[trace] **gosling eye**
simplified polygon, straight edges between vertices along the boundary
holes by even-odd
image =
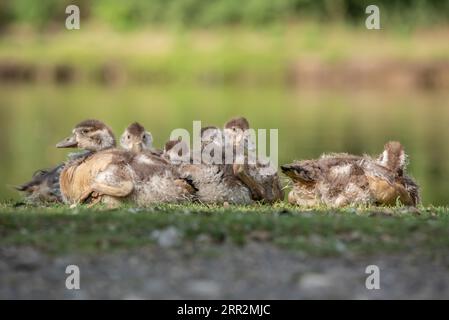
[[[127,139],[130,139],[130,135],[127,135]]]

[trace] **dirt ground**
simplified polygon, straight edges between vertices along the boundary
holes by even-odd
[[[96,255],[82,254],[51,256],[28,247],[0,247],[0,299],[200,299],[400,299],[449,299],[449,255],[445,252],[428,256],[414,252],[366,257],[345,256],[325,258],[309,257],[299,252],[285,250],[266,244],[252,242],[243,247],[228,244],[216,245],[190,245],[174,248],[154,246],[126,251]],[[80,290],[69,290],[65,288],[66,265],[74,264],[80,267]],[[365,267],[373,264],[380,268],[380,290],[368,290],[365,286]]]

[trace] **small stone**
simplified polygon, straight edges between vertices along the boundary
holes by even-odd
[[[332,282],[329,276],[322,274],[317,274],[311,273],[305,275],[301,277],[300,281],[300,285],[301,289],[308,290],[312,290],[319,289],[328,288],[331,286]]]
[[[216,282],[208,280],[195,280],[187,284],[187,289],[190,293],[203,297],[211,298],[218,297],[220,293],[220,288],[218,284]]]
[[[174,227],[173,228],[172,226],[162,230],[156,230],[151,233],[151,237],[155,240],[157,241],[158,245],[164,248],[172,247],[178,244],[180,240],[180,234],[178,230]]]
[[[343,242],[339,241],[338,240],[335,244],[335,247],[337,251],[341,253],[341,252],[345,252],[347,248],[346,249],[346,245]]]
[[[196,242],[201,243],[208,243],[212,242],[212,240],[210,236],[206,234],[201,234],[196,238]]]
[[[257,230],[250,232],[249,237],[251,240],[264,242],[267,241],[271,240],[272,236],[270,232],[265,230]]]
[[[123,297],[123,300],[144,300],[144,298],[143,297],[130,293],[132,294],[128,294]]]

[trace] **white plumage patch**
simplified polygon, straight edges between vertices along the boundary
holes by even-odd
[[[152,149],[153,145],[153,137],[151,133],[147,131],[145,131],[145,137],[146,137],[143,142],[144,142],[144,146],[146,150],[148,150]]]
[[[109,184],[113,184],[117,182],[117,176],[115,173],[115,168],[114,166],[110,166],[107,170],[101,172],[96,176],[95,180],[100,183]]]
[[[400,155],[400,166],[403,170],[407,164],[407,156],[403,150]]]
[[[331,170],[331,174],[334,176],[346,176],[350,175],[352,169],[352,165],[350,164],[345,164],[347,165],[337,166],[332,168]]]
[[[387,167],[388,162],[389,160],[388,151],[386,150],[384,150],[381,157],[380,162],[381,165],[385,167]]]
[[[114,145],[114,137],[111,136],[111,135],[107,129],[103,129],[100,131],[101,141],[101,146],[102,148],[106,148],[110,147]]]
[[[142,154],[140,154],[136,159],[138,163],[150,165],[155,164],[155,162],[153,160],[146,156]]]

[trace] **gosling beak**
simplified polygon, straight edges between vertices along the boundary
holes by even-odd
[[[29,193],[33,192],[36,188],[36,186],[31,183],[26,183],[26,184],[15,186],[13,186],[14,189],[21,192],[29,192]]]
[[[292,179],[297,182],[308,183],[315,181],[315,179],[312,174],[308,169],[304,167],[299,164],[292,163],[292,164],[281,165],[280,167],[283,173]]]
[[[292,164],[286,164],[280,166],[282,172],[289,177],[293,179],[295,179],[300,178],[297,171],[295,166]]]
[[[75,135],[71,135],[73,136],[68,137],[60,142],[56,144],[56,148],[72,148],[77,147],[78,143],[76,140],[76,139]]]
[[[287,165],[281,165],[280,167],[283,172],[286,173],[294,169],[290,166],[292,165],[285,164]]]
[[[24,191],[28,188],[27,187],[26,185],[20,185],[16,186],[13,186],[14,189],[18,191]]]
[[[137,142],[139,143],[134,143],[132,146],[132,151],[138,153],[142,152],[143,148],[142,142]]]

